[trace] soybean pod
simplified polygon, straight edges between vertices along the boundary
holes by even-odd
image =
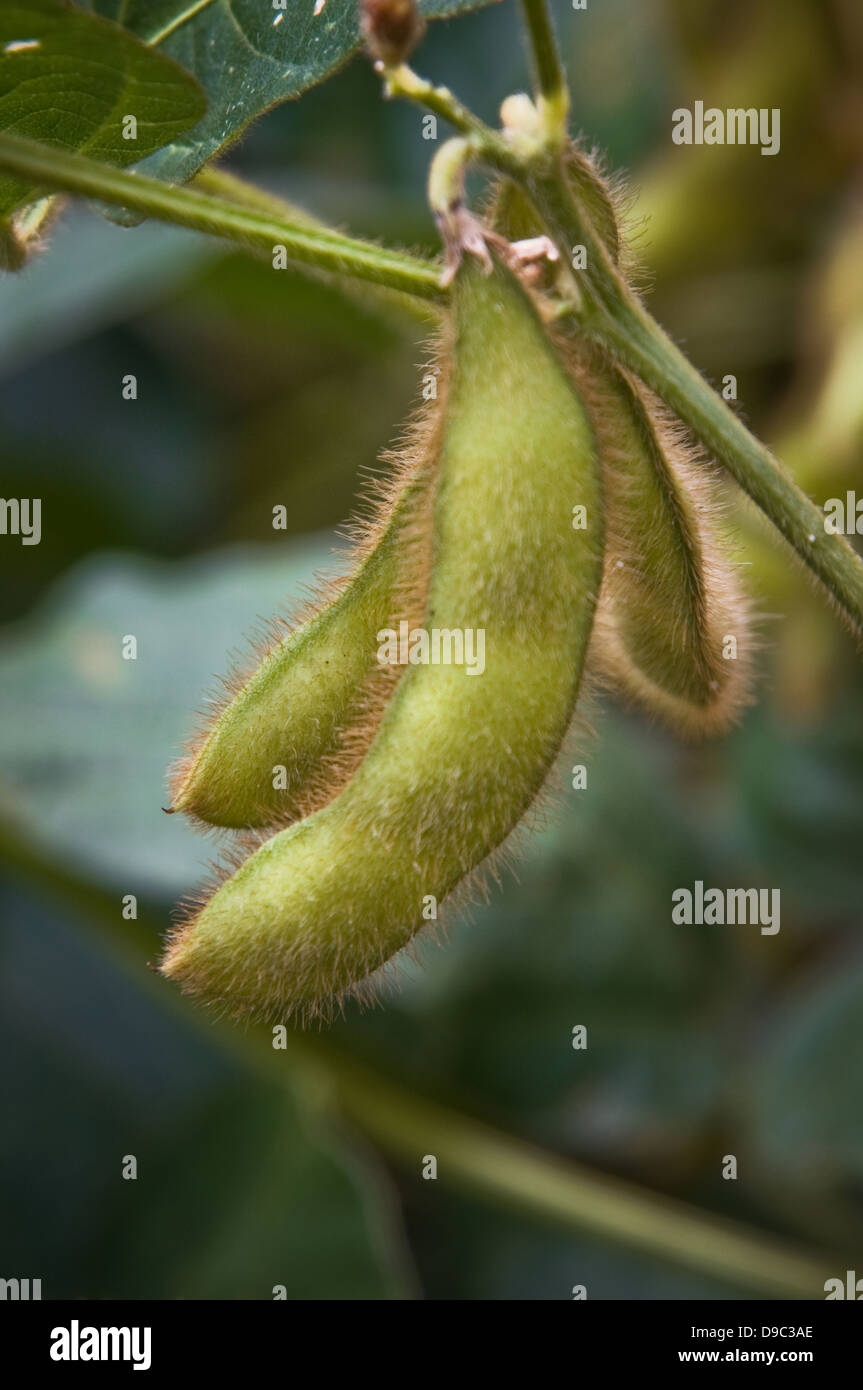
[[[732,723],[747,700],[752,644],[748,608],[720,538],[714,482],[705,460],[697,459],[685,433],[645,388],[599,356],[579,347],[574,350],[573,373],[587,397],[603,464],[607,509],[606,572],[591,650],[590,666],[608,685],[691,736],[714,734]]]
[[[748,607],[719,534],[717,490],[706,459],[699,456],[685,430],[641,383],[581,341],[571,338],[567,352],[574,381],[585,394],[594,426],[606,488],[607,524],[606,572],[589,662],[590,668],[608,687],[692,737],[721,732],[735,720],[748,699],[752,641]],[[570,185],[613,261],[623,260],[630,275],[629,251],[618,230],[624,195],[609,185],[595,160],[575,143],[566,154]],[[495,227],[511,238],[533,236],[539,227],[533,209],[517,185],[504,180],[497,188],[491,214]]]
[[[602,577],[603,507],[597,453],[588,415],[527,294],[509,270],[496,263],[491,274],[467,257],[453,281],[449,379],[443,392],[431,531],[431,561],[424,632],[432,645],[436,633],[482,636],[483,668],[420,658],[405,668],[366,756],[344,789],[327,805],[263,843],[174,936],[161,968],[189,991],[233,1013],[315,1016],[346,995],[368,993],[375,973],[407,945],[442,900],[496,851],[525,817],[547,778],[573,717]],[[574,508],[588,524],[574,528]]]
[[[593,230],[615,264],[622,263],[627,275],[632,271],[630,252],[621,233],[621,224],[628,198],[619,180],[611,181],[605,177],[598,155],[587,151],[580,142],[570,141],[564,155],[567,177],[572,190],[589,219]],[[534,237],[542,230],[540,219],[527,196],[515,182],[504,177],[494,187],[488,211],[489,222],[496,231],[512,241]]]
[[[172,783],[172,807],[207,825],[237,829],[284,825],[326,803],[344,782],[369,743],[396,673],[375,663],[376,632],[397,621],[422,618],[428,562],[425,552],[434,448],[434,427],[416,425],[413,440],[402,453],[392,486],[378,499],[377,519],[366,526],[358,544],[353,574],[326,591],[309,613],[270,645],[250,674],[227,683],[229,693],[176,769]]]

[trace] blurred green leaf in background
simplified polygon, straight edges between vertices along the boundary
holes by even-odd
[[[4,1071],[0,1252],[4,1269],[43,1278],[46,1297],[269,1297],[283,1284],[289,1297],[568,1298],[578,1282],[595,1298],[750,1297],[745,1277],[720,1279],[536,1216],[420,1175],[435,1134],[400,1162],[336,1116],[327,1075],[288,1050],[265,1067],[241,1031],[221,1027],[148,972],[175,898],[200,884],[220,849],[162,813],[166,771],[242,634],[298,599],[318,568],[331,565],[334,532],[410,408],[424,351],[415,322],[163,227],[120,228],[77,208],[40,261],[0,283],[0,446],[4,495],[43,497],[42,545],[0,544],[0,780],[3,817],[36,846],[32,863],[0,832],[0,897]],[[730,511],[761,634],[757,705],[728,740],[691,748],[623,711],[594,704],[572,758],[588,766],[587,790],[563,788],[502,888],[450,926],[444,949],[429,941],[374,1013],[352,1008],[315,1047],[363,1065],[408,1099],[433,1102],[612,1177],[859,1266],[863,1227],[863,937],[861,670],[852,644],[746,505]],[[859,481],[863,447],[860,269],[863,43],[859,6],[842,0],[603,0],[579,14],[561,0],[555,11],[574,85],[574,121],[629,173],[639,252],[655,308],[710,377],[738,376],[739,407],[819,503]],[[416,111],[383,104],[368,64],[358,62],[265,116],[231,156],[234,169],[342,224],[387,239],[435,245],[422,190],[429,154]],[[492,118],[503,95],[526,84],[513,7],[498,5],[428,31],[422,63]],[[695,152],[670,143],[670,111],[699,97],[719,105],[782,105],[782,159],[731,146]],[[272,60],[261,56],[259,91],[228,117],[235,75],[195,70],[210,102],[205,121],[155,156],[160,174],[180,177],[275,99]],[[671,893],[695,882],[782,888],[782,931],[672,925]],[[353,7],[330,0],[302,33],[323,20],[321,52],[280,59],[315,80],[354,51]],[[177,5],[127,6],[127,26],[146,40],[144,21],[170,27]],[[256,4],[257,47],[288,28]],[[156,48],[187,62],[190,25]],[[138,661],[120,659],[124,634],[138,636]],[[123,374],[138,376],[138,400],[121,399]],[[722,1181],[724,1154],[738,1157],[738,1181]],[[287,507],[289,531],[272,530],[274,505]],[[120,1178],[126,1154],[138,1156],[138,1180]],[[226,8],[215,3],[197,22],[225,23]],[[122,918],[126,894],[138,897],[139,921]],[[572,1048],[575,1026],[587,1028],[587,1049]]]

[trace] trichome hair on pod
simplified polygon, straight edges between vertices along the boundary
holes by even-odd
[[[202,825],[238,830],[284,826],[326,804],[347,780],[370,743],[400,670],[376,663],[376,633],[405,619],[413,624],[422,620],[429,560],[429,517],[440,414],[426,405],[409,424],[400,449],[384,456],[391,469],[387,480],[374,479],[359,516],[347,529],[350,566],[340,579],[319,583],[311,599],[290,620],[274,619],[247,666],[226,678],[222,698],[215,701],[172,776],[172,806]],[[437,368],[438,391],[445,389],[442,367]]]
[[[605,684],[691,737],[718,733],[733,723],[747,704],[751,680],[753,639],[750,611],[722,533],[716,481],[684,428],[645,387],[585,344],[572,342],[569,353],[571,371],[588,404],[602,462],[607,514],[606,572],[589,656],[591,671]]]
[[[594,427],[605,486],[607,539],[604,581],[589,661],[590,670],[604,685],[693,738],[719,732],[733,723],[747,702],[751,676],[752,631],[749,609],[721,534],[717,488],[708,464],[682,425],[648,389],[582,340],[571,336],[560,343],[574,380],[585,398]],[[608,181],[596,154],[571,141],[566,157],[570,185],[609,255],[631,281],[637,269],[628,239],[622,235],[627,197],[623,184]],[[523,192],[506,179],[497,185],[489,213],[493,226],[510,238],[526,238],[536,231],[535,215]],[[735,658],[724,656],[726,638],[735,638]]]
[[[490,275],[468,256],[454,279],[447,345],[448,381],[435,406],[433,504],[429,514],[430,563],[424,617],[427,630],[484,632],[485,668],[475,677],[456,664],[409,664],[393,690],[371,745],[343,789],[324,806],[263,842],[174,933],[160,968],[188,991],[229,1012],[309,1018],[328,1014],[345,996],[367,997],[376,973],[408,945],[428,920],[427,903],[439,903],[491,860],[535,804],[573,719],[601,583],[604,535],[602,487],[592,427],[586,409],[525,288],[497,261]],[[580,530],[572,525],[573,507],[583,507],[590,522]]]
[[[569,140],[564,158],[570,185],[593,229],[613,262],[630,282],[641,274],[633,246],[632,235],[627,234],[631,197],[623,177],[607,175],[601,154],[578,140]],[[510,179],[502,178],[493,185],[485,214],[490,226],[512,242],[533,237],[541,230],[541,223],[526,194]]]

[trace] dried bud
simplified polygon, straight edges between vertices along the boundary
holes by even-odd
[[[361,0],[361,30],[371,56],[387,67],[395,67],[407,58],[421,38],[425,28],[425,22],[420,14],[415,0]]]

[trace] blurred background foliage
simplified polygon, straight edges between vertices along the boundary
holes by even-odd
[[[3,1108],[0,1274],[43,1278],[45,1296],[269,1298],[278,1284],[292,1297],[566,1298],[582,1282],[592,1298],[725,1297],[749,1292],[537,1221],[420,1177],[421,1158],[400,1167],[332,1118],[325,1091],[282,1065],[290,1090],[144,968],[175,899],[199,883],[216,848],[162,813],[165,771],[239,637],[292,599],[331,553],[333,531],[415,400],[421,329],[376,305],[165,227],[120,228],[77,205],[54,231],[48,254],[0,286],[0,451],[3,495],[44,499],[41,545],[0,544],[0,720]],[[860,671],[853,643],[750,506],[728,497],[762,633],[757,703],[736,733],[717,744],[691,748],[622,710],[596,706],[577,758],[588,765],[588,791],[564,793],[503,887],[452,927],[445,950],[428,944],[378,1012],[351,1009],[332,1029],[332,1045],[406,1088],[652,1190],[859,1261],[863,1228],[863,949],[860,933],[863,736]],[[635,235],[653,310],[713,381],[736,374],[742,412],[820,503],[863,481],[863,17],[855,0],[593,0],[586,12],[556,9],[574,94],[574,121],[629,177]],[[358,59],[321,87],[264,117],[230,157],[230,168],[359,233],[435,250],[422,189],[429,155],[418,110],[383,103],[369,63]],[[502,96],[527,84],[516,9],[509,2],[430,29],[418,65],[493,119]],[[693,103],[781,107],[782,153],[672,145],[671,110]],[[699,879],[710,885],[780,887],[782,932],[671,925],[671,891]],[[106,950],[91,903],[65,883],[71,869],[110,907],[113,937],[144,942],[143,953]],[[136,893],[147,923],[121,920],[121,896]],[[721,1181],[722,1155],[738,1156],[739,1181]],[[119,659],[124,634],[138,636],[137,662]],[[138,1182],[120,1180],[125,1154],[138,1156]],[[138,401],[120,398],[124,374],[138,376]],[[287,507],[289,533],[272,530],[274,505]],[[572,1050],[574,1025],[588,1027],[589,1049]]]

